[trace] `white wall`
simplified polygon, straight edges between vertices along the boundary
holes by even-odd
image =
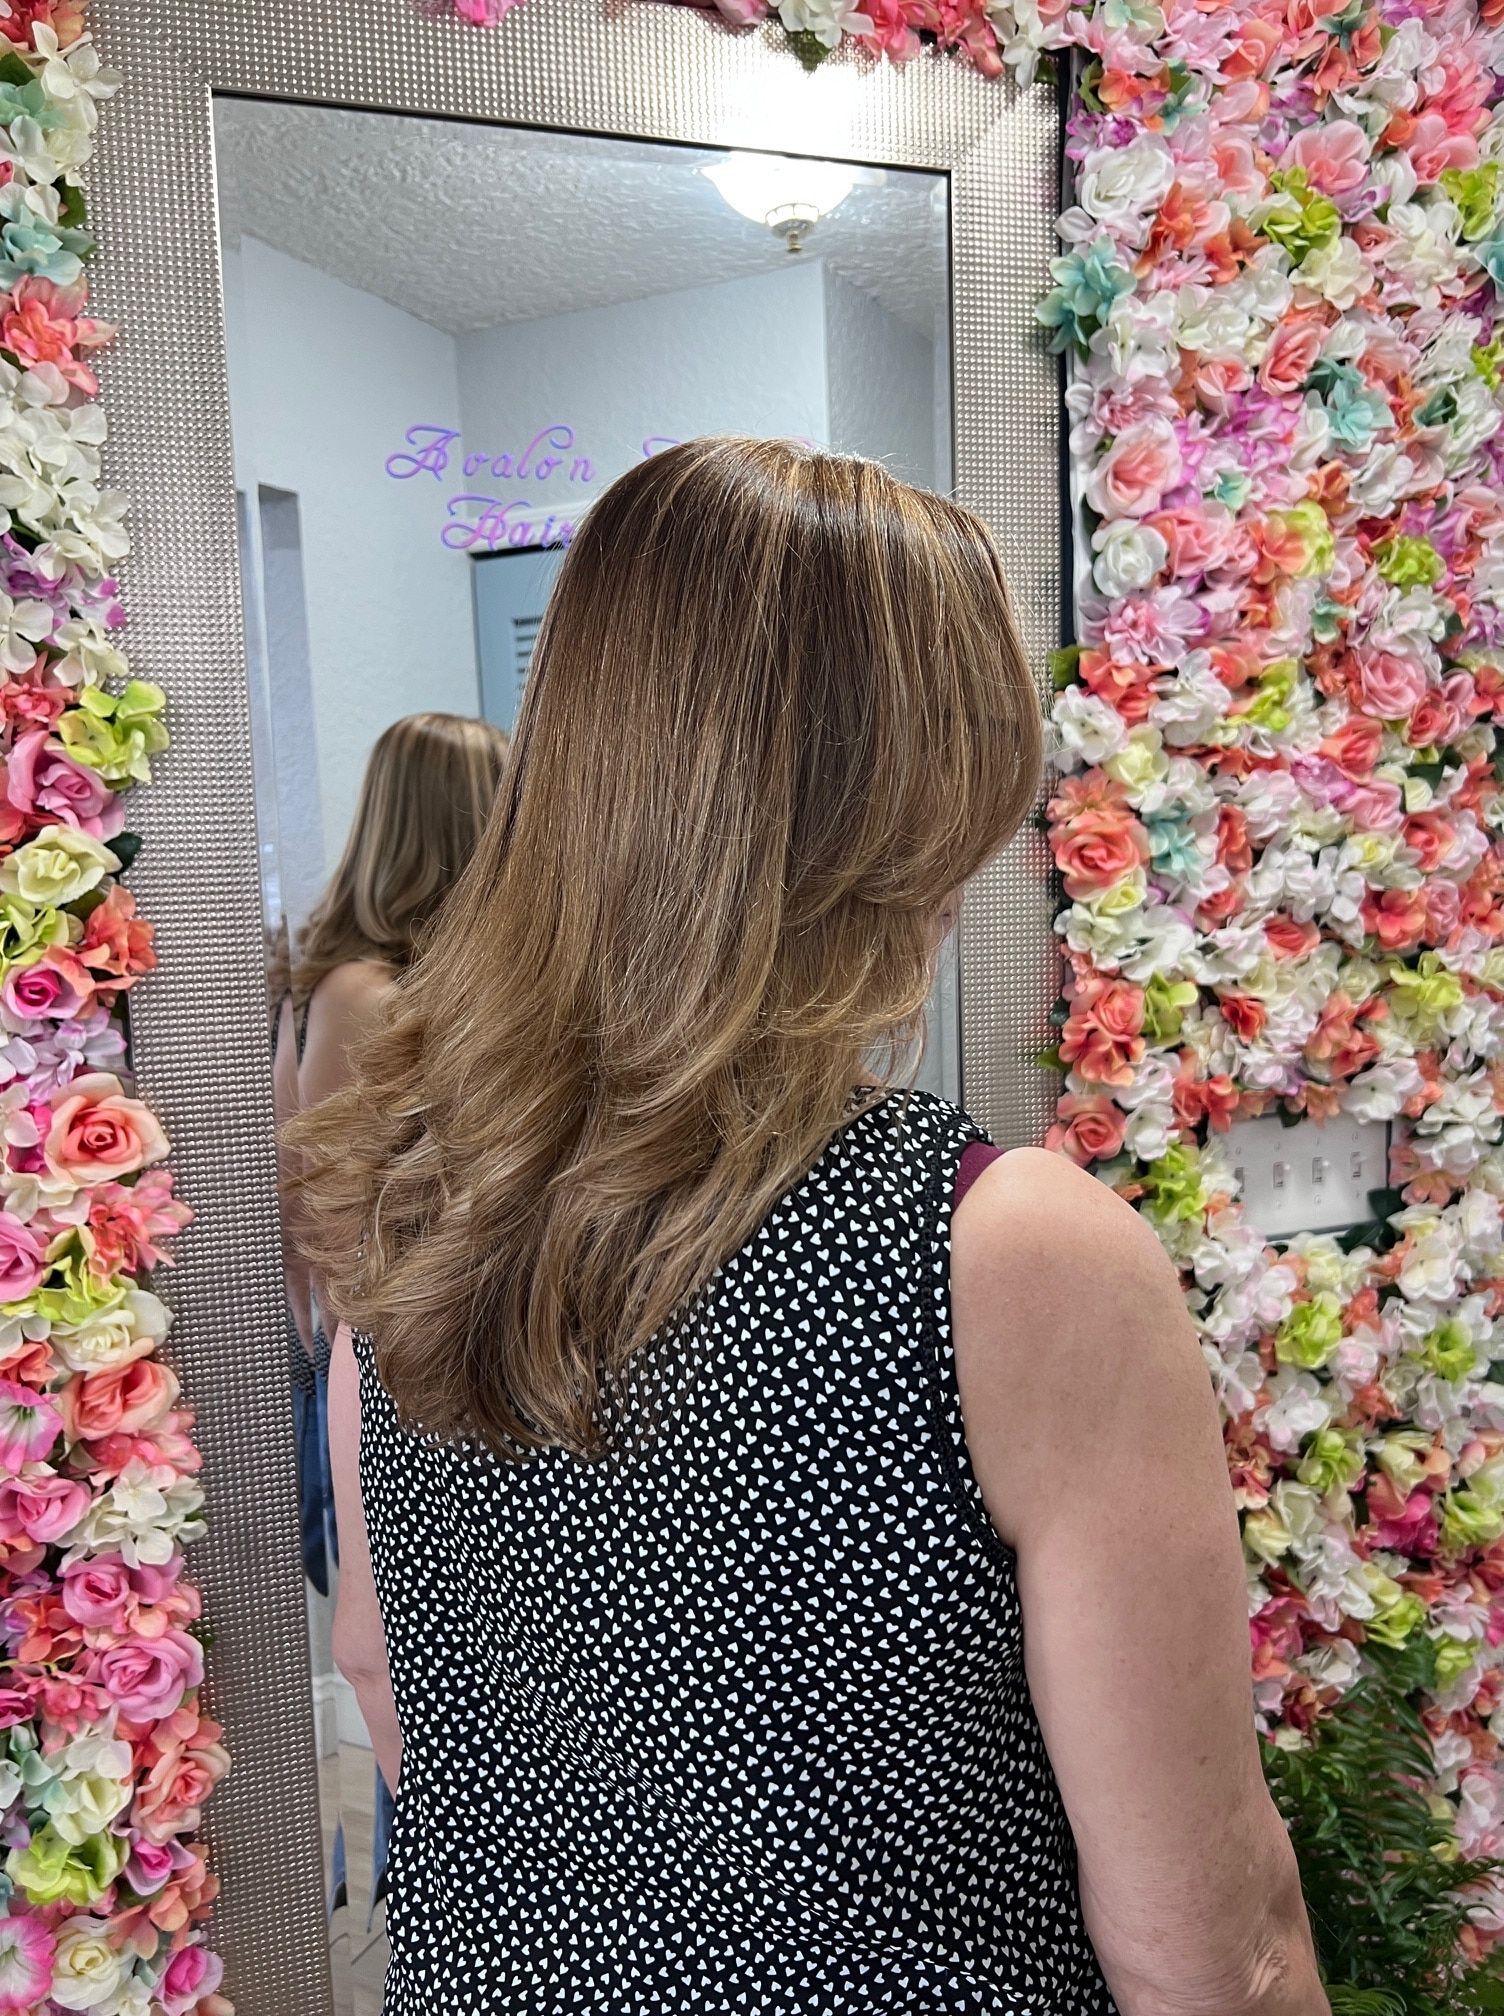
[[[897,476],[927,488],[935,487],[935,365],[932,343],[833,271],[824,272],[826,364],[831,447],[877,459]]]
[[[394,483],[383,469],[410,424],[453,419],[460,408],[453,339],[399,310],[248,237],[225,251],[226,303],[237,482],[252,503],[263,484],[297,495],[319,804],[307,803],[307,784],[279,792],[284,890],[290,913],[297,919],[333,864],[349,823],[369,746],[387,723],[419,708],[474,713],[478,704],[468,560],[440,544],[440,486],[429,477]],[[279,770],[293,780],[311,775],[302,741],[306,724],[285,732],[273,718]]]
[[[484,331],[458,338],[459,414],[466,451],[516,456],[536,430],[559,423],[572,429],[575,439],[562,468],[542,483],[496,479],[482,471],[453,487],[486,490],[535,510],[534,523],[578,509],[641,456],[648,437],[684,439],[707,433],[799,436],[824,444],[829,439],[822,267],[790,258],[787,267],[765,275]],[[593,466],[592,480],[569,481],[568,461],[583,454]]]

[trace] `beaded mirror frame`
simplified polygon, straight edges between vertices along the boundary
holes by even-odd
[[[135,551],[123,574],[134,666],[168,690],[175,743],[140,811],[145,847],[131,885],[157,926],[161,964],[133,1019],[134,1060],[145,1094],[176,1142],[182,1189],[197,1209],[173,1284],[175,1360],[199,1417],[212,1527],[193,1558],[213,1629],[208,1688],[236,1761],[206,1820],[223,1891],[214,1932],[239,2016],[324,2016],[333,2011],[274,1181],[269,1025],[214,178],[212,97],[223,93],[938,171],[949,176],[955,489],[997,532],[1042,693],[1049,651],[1060,641],[1062,527],[1058,374],[1033,317],[1047,282],[1058,203],[1058,116],[1051,89],[990,80],[932,51],[900,70],[838,55],[807,76],[770,32],[733,35],[690,7],[532,0],[491,34],[425,12],[421,0],[94,0],[94,37],[127,84],[102,127],[90,198],[102,225],[94,304],[123,327],[104,374],[111,431],[106,474],[132,496]],[[1036,1066],[1056,992],[1048,853],[1034,822],[969,891],[960,942],[961,1050],[965,1102],[1004,1145],[1040,1139],[1049,1119],[1055,1081]]]

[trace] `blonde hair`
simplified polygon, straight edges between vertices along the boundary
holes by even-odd
[[[374,1337],[381,1377],[407,1423],[515,1455],[551,1445],[594,1456],[607,1446],[604,1406],[614,1375],[747,1239],[843,1122],[875,1045],[899,1068],[921,1030],[941,903],[1012,833],[1035,797],[1041,720],[995,548],[977,517],[866,462],[769,440],[688,441],[631,469],[593,506],[572,543],[547,612],[503,790],[484,841],[359,1062],[358,1082],[296,1124],[310,1173],[310,1248],[324,1259],[332,1302]]]
[[[493,805],[509,747],[504,732],[483,720],[430,711],[395,721],[379,736],[369,758],[341,860],[301,934],[290,981],[294,1000],[300,1007],[333,968],[357,960],[377,960],[399,971],[411,962],[425,927],[473,854]]]

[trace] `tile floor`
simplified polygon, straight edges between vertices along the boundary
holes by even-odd
[[[349,1901],[334,1913],[330,1928],[336,2016],[380,2016],[388,1954],[384,1931],[385,1905],[378,1905],[370,1930],[365,1923],[371,1884],[372,1829],[374,1806],[374,1759],[370,1751],[346,1745],[338,1756],[329,1756],[321,1763],[321,1799],[325,1823],[327,1867],[336,1826],[342,1815],[345,1827]]]

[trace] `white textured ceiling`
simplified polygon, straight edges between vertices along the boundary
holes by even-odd
[[[255,100],[219,99],[214,110],[222,224],[228,238],[249,234],[454,334],[753,275],[791,257],[766,228],[736,215],[698,170],[720,156],[679,147]],[[824,256],[839,273],[925,335],[941,327],[947,296],[947,236],[942,177],[889,170],[879,187],[858,187],[813,234],[803,257]]]

